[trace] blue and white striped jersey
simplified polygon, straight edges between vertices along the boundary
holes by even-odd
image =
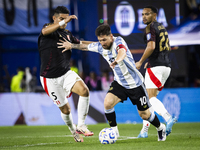
[[[126,55],[127,55],[124,59],[124,60],[118,63],[113,70],[114,74],[114,80],[127,89],[130,89],[135,88],[139,86],[143,83],[144,80],[143,77],[140,72],[136,69],[135,62],[131,53],[126,43],[122,37],[118,36],[119,37],[114,37],[114,41],[109,51],[103,48],[99,42],[95,43],[92,43],[88,45],[88,50],[91,51],[99,53],[104,57],[109,64],[113,62],[116,58],[118,53],[117,50],[117,46],[122,45],[126,47]]]

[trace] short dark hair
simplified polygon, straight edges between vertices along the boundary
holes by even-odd
[[[157,14],[158,13],[158,9],[156,7],[149,5],[144,7],[145,8],[150,8],[153,12]]]
[[[70,11],[64,6],[60,6],[56,7],[54,11],[54,15],[57,14],[61,13],[66,14],[70,14]]]
[[[95,34],[96,36],[105,35],[110,35],[111,33],[111,29],[109,25],[107,24],[101,24],[103,25],[99,25],[96,29]]]

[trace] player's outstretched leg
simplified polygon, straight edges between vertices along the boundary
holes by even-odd
[[[165,125],[161,123],[160,127],[157,128],[158,134],[158,141],[165,141],[166,139],[166,126]]]
[[[177,118],[176,117],[172,117],[167,121],[166,128],[166,133],[167,137],[171,132],[172,130],[172,126],[177,122]]]
[[[138,136],[138,138],[147,138],[148,136],[148,130],[150,126],[150,123],[148,121],[144,120],[143,121],[143,127]]]

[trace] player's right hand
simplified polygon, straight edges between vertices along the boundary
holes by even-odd
[[[137,69],[139,70],[141,67],[142,63],[139,61],[135,63]]]
[[[68,16],[65,20],[64,18],[65,23],[67,23],[71,21],[72,19],[76,19],[77,20],[78,19],[76,15],[72,15]]]

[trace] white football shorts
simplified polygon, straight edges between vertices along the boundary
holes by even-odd
[[[53,101],[58,107],[62,107],[63,106],[67,103],[68,103],[68,98],[72,95],[71,90],[73,86],[77,81],[82,80],[74,71],[70,70],[67,73],[60,77],[56,78],[47,78],[40,76],[40,80],[43,87],[46,92]]]
[[[157,88],[160,92],[163,89],[164,85],[170,74],[171,70],[171,68],[170,67],[162,66],[155,66],[157,67],[148,68],[146,69],[145,78],[145,83],[146,89]]]

